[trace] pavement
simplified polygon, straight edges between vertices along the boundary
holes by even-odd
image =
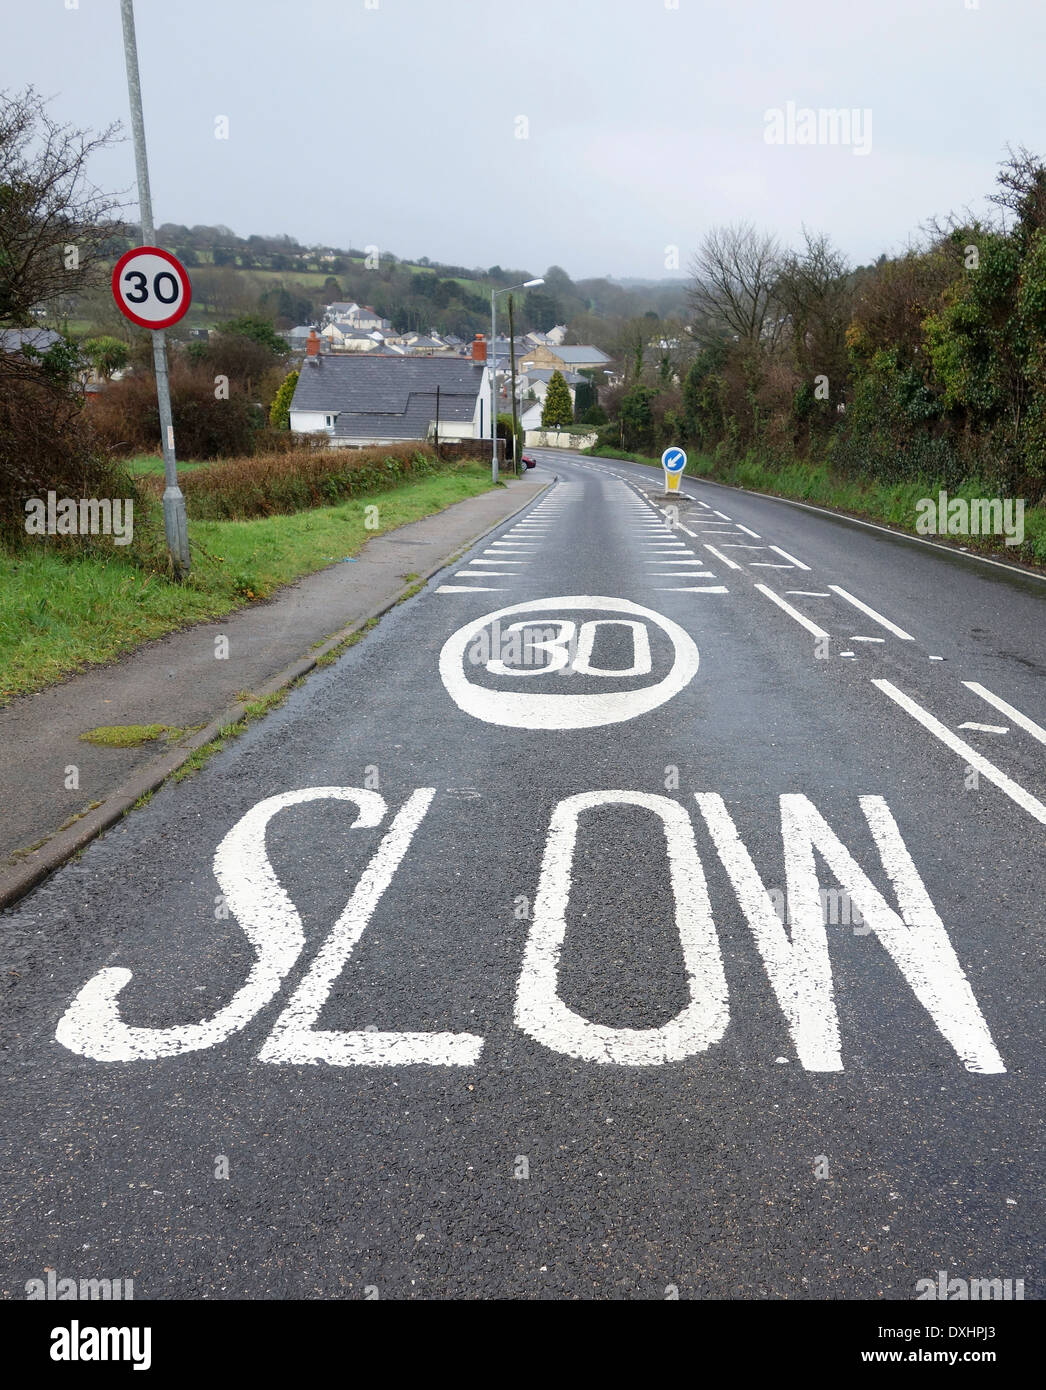
[[[835,517],[688,479],[670,511],[649,468],[541,451],[537,480],[555,482],[185,782],[165,786],[2,916],[3,967],[0,1293],[14,1298],[47,1267],[64,1277],[133,1277],[136,1298],[915,1299],[924,1280],[1020,1280],[1023,1298],[1042,1297],[1043,878],[1046,867],[1046,583]]]
[[[531,500],[542,484],[508,479],[504,488],[472,498],[368,541],[357,557],[339,562],[281,589],[272,599],[251,605],[211,623],[200,623],[144,645],[116,662],[95,667],[38,693],[20,698],[0,711],[0,905],[10,901],[84,843],[187,758],[194,748],[214,737],[215,726],[234,721],[242,708],[242,697],[271,693],[312,668],[322,651],[399,598],[414,579],[431,576],[457,552]],[[97,726],[159,725],[195,732],[176,740],[119,749],[83,742],[80,735]],[[56,840],[61,825],[69,828]]]

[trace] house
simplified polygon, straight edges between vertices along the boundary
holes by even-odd
[[[324,326],[320,331],[320,336],[327,341],[331,348],[338,351],[369,352],[382,347],[383,340],[381,332],[359,328],[345,321],[338,321]]]
[[[57,343],[63,342],[61,334],[49,329],[34,328],[20,329],[12,328],[0,330],[0,351],[14,354],[20,352],[26,345],[38,353],[44,353]]]
[[[526,352],[523,364],[524,368],[532,367],[578,371],[604,369],[611,361],[610,357],[596,346],[588,345],[565,347],[559,346],[540,345]]]
[[[354,302],[332,302],[326,305],[324,312],[324,324],[330,323],[336,320],[349,320],[353,314],[359,311],[360,306]]]
[[[319,334],[310,339],[290,407],[290,430],[302,433],[326,431],[334,446],[360,447],[432,438],[438,421],[439,438],[445,442],[489,436],[489,380],[484,339],[478,335],[470,358],[374,354],[321,354]]]

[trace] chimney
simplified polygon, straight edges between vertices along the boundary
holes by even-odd
[[[316,359],[320,352],[321,341],[317,332],[314,327],[310,332],[306,345],[306,359]]]
[[[485,363],[487,359],[487,343],[483,334],[477,333],[474,341],[472,345],[472,358],[475,363]]]

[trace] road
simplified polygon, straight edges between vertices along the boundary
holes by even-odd
[[[16,1298],[31,1277],[133,1277],[136,1298],[916,1298],[919,1280],[1024,1280],[1024,1297],[1040,1297],[1043,904],[1046,816],[1046,582],[799,507],[686,479],[678,504],[658,500],[660,476],[636,465],[546,454],[539,470],[553,485],[192,777],[159,793],[5,916],[2,1292]]]

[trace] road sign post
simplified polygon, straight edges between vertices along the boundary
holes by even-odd
[[[665,478],[665,494],[678,493],[680,479],[685,469],[687,457],[684,451],[675,445],[664,451],[661,459]]]
[[[174,257],[149,244],[123,256],[114,271],[113,292],[118,306],[129,319],[151,330],[165,473],[163,504],[166,537],[174,575],[180,580],[189,573],[190,563],[185,500],[178,484],[173,424],[168,381],[165,329],[182,317],[190,305],[191,291],[186,273]],[[133,7],[133,0],[121,0],[121,14],[142,236],[147,244],[155,239],[148,172]],[[174,267],[180,274],[181,298],[167,299],[177,278]],[[131,259],[138,256],[155,257],[161,264],[149,259],[131,266]],[[133,276],[142,275],[146,293],[141,285]],[[116,272],[121,271],[119,283]]]

